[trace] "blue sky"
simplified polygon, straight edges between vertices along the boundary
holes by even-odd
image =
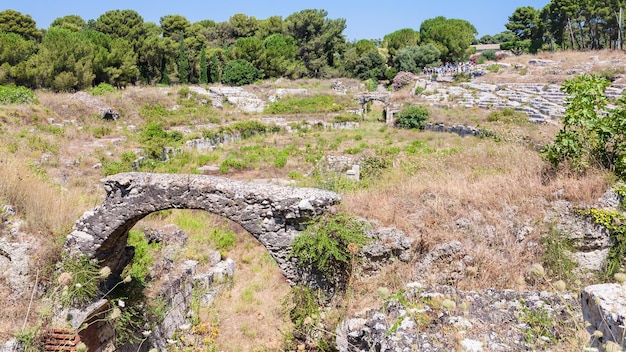
[[[241,13],[261,19],[274,15],[285,17],[295,12],[305,9],[324,9],[328,11],[328,18],[345,18],[348,26],[344,32],[348,40],[381,38],[385,35],[401,28],[418,28],[425,19],[441,16],[467,20],[475,26],[479,32],[479,37],[488,34],[496,34],[506,29],[504,25],[515,9],[524,6],[532,6],[541,10],[550,0],[441,0],[437,1],[409,0],[392,1],[370,0],[353,1],[337,0],[320,0],[316,1],[302,0],[203,0],[169,1],[155,0],[109,0],[105,1],[91,0],[74,1],[62,0],[0,0],[0,10],[12,9],[31,16],[37,23],[38,28],[47,28],[55,18],[73,14],[81,16],[84,20],[95,19],[108,10],[121,9],[131,9],[136,11],[147,21],[158,23],[161,16],[175,14],[185,16],[191,23],[208,18],[217,22],[226,21],[234,14]]]

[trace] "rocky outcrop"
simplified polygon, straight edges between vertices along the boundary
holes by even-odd
[[[378,272],[384,265],[387,265],[396,258],[404,262],[408,262],[413,258],[412,246],[414,239],[407,237],[403,231],[393,227],[379,227],[377,226],[366,229],[365,233],[367,237],[372,239],[373,241],[361,249],[361,257],[364,259],[361,265],[362,270],[366,273]]]
[[[296,234],[304,229],[304,222],[323,213],[341,200],[336,193],[317,189],[285,187],[276,185],[252,183],[211,176],[196,175],[135,173],[123,173],[103,179],[106,197],[101,205],[87,212],[77,221],[65,244],[65,250],[70,253],[81,253],[100,260],[102,266],[109,266],[114,274],[119,274],[132,258],[133,249],[127,246],[128,231],[140,220],[149,214],[161,210],[174,208],[181,209],[201,209],[227,218],[239,224],[264,245],[275,260],[289,281],[300,283],[308,279],[294,263],[294,258],[289,259],[290,246]]]
[[[609,341],[616,343],[621,346],[622,350],[626,350],[626,287],[620,284],[601,284],[587,287],[584,289],[581,295],[583,317],[589,325],[587,328],[593,337],[591,341],[592,347],[602,348]],[[596,333],[598,330],[601,334]]]
[[[533,317],[541,316],[550,321],[558,322],[563,326],[573,326],[579,315],[567,308],[577,304],[575,298],[567,294],[554,294],[547,292],[527,292],[487,290],[481,292],[461,291],[448,286],[423,287],[418,283],[409,283],[405,290],[387,298],[383,307],[367,310],[341,322],[336,329],[336,341],[338,350],[344,352],[379,351],[383,352],[400,351],[513,351],[541,349],[543,341],[559,335],[555,325],[546,324],[546,331],[533,330],[529,323],[536,324]]]

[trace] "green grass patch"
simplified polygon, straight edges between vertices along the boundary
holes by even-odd
[[[330,95],[321,94],[309,97],[286,97],[278,101],[272,103],[266,108],[264,112],[270,114],[277,114],[322,113],[338,112],[343,110],[346,108],[345,104],[341,102],[334,96]]]

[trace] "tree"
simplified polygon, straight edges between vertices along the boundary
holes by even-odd
[[[69,15],[57,18],[50,24],[49,28],[58,27],[71,30],[75,32],[79,32],[87,28],[87,24],[83,18],[77,15]]]
[[[262,58],[264,48],[262,40],[256,37],[246,37],[237,39],[235,43],[231,48],[231,53],[235,59],[242,59],[252,64],[256,67],[260,67],[260,63]]]
[[[28,66],[28,61],[36,51],[36,44],[34,40],[27,40],[20,35],[15,33],[0,33],[0,84],[14,84],[19,85],[32,86],[31,80],[34,75],[34,68]]]
[[[439,59],[441,53],[434,44],[430,43],[420,46],[409,46],[399,50],[393,64],[397,70],[401,72],[402,71],[417,73],[421,71],[424,67],[431,66],[439,66],[441,63]]]
[[[139,74],[139,71],[136,64],[137,60],[137,56],[133,50],[131,45],[126,39],[118,38],[111,41],[109,54],[107,56],[107,64],[104,70],[106,72],[108,82],[118,88],[123,88],[136,81]]]
[[[238,59],[228,62],[224,68],[222,78],[222,83],[235,86],[239,86],[252,83],[256,81],[261,78],[261,74],[259,70],[250,63],[242,59]]]
[[[175,62],[179,44],[168,37],[163,37],[158,34],[152,34],[144,39],[141,43],[138,60],[138,66],[142,81],[152,84],[158,82],[169,84],[169,74],[171,71],[169,63]]]
[[[211,56],[209,71],[209,77],[211,83],[217,83],[221,82],[222,75],[222,71],[221,69],[223,61],[223,52],[221,49],[213,52]]]
[[[291,75],[295,70],[297,63],[295,58],[297,50],[295,39],[292,37],[276,33],[269,36],[263,40],[263,51],[260,59],[261,65],[267,77],[281,77],[287,75]]]
[[[385,77],[386,66],[384,58],[379,54],[377,50],[370,50],[364,54],[359,57],[352,71],[353,75],[358,78],[362,80],[372,79],[374,82]]]
[[[160,18],[160,22],[164,37],[172,37],[172,39],[176,41],[180,40],[180,37],[186,35],[192,24],[183,16],[179,15],[167,15]]]
[[[607,109],[608,98],[604,92],[611,82],[598,75],[585,74],[566,81],[562,90],[569,95],[566,101],[566,111],[563,121],[563,127],[557,134],[554,142],[546,146],[542,151],[542,156],[555,167],[565,163],[573,172],[582,173],[593,167],[601,167],[615,172],[618,177],[626,177],[626,100],[622,97],[618,102],[617,108]]]
[[[59,28],[54,28],[47,31],[43,39],[38,52],[32,59],[37,72],[37,86],[50,87],[60,91],[70,91],[84,89],[90,87],[95,76],[92,70],[92,64],[94,56],[94,46],[89,37],[83,33],[72,32],[71,30]]]
[[[505,24],[505,27],[515,35],[516,39],[510,43],[510,47],[517,50],[529,51],[535,54],[540,49],[543,43],[543,38],[545,29],[540,16],[541,14],[539,10],[537,10],[530,6],[518,7],[510,17],[509,15],[509,22]]]
[[[145,38],[145,30],[143,18],[135,11],[131,10],[114,10],[110,11],[107,11],[98,18],[93,25],[95,30],[109,35],[113,39],[122,38],[128,40],[133,46],[135,52],[139,53],[142,42]]]
[[[399,50],[405,47],[418,45],[420,41],[420,32],[414,30],[410,28],[404,28],[391,33],[384,36],[380,47],[387,49],[390,55],[389,59],[389,63],[393,62],[394,59],[398,51]]]
[[[203,84],[207,84],[208,82],[208,75],[207,77],[208,70],[206,54],[206,51],[204,47],[203,47],[201,51],[200,58],[200,72],[199,83]]]
[[[256,34],[259,38],[266,38],[273,34],[285,34],[285,25],[282,17],[278,16],[271,16],[263,20],[259,20],[257,29]]]
[[[184,42],[184,38],[182,35],[179,42],[179,51],[177,63],[178,67],[178,74],[179,82],[186,85],[189,81],[189,61],[186,54]]]
[[[253,16],[248,17],[247,15],[239,13],[234,15],[230,17],[229,22],[233,27],[235,36],[237,38],[251,37],[255,35],[258,30],[259,26],[259,21]]]
[[[477,32],[474,26],[467,21],[458,19],[446,19],[443,15],[435,18],[426,20],[420,25],[420,34],[423,43],[433,43],[440,51],[442,61],[459,61],[465,59],[467,55],[466,51],[475,39]]]
[[[21,35],[23,38],[27,39],[38,40],[43,35],[36,27],[36,22],[32,19],[30,15],[26,15],[14,10],[8,9],[0,12],[0,32],[9,33],[13,33]]]
[[[328,69],[334,66],[336,58],[344,52],[346,44],[343,32],[346,26],[345,19],[330,19],[326,18],[328,12],[325,10],[306,9],[288,16],[285,20],[288,34],[292,36],[296,41],[298,49],[297,58],[303,62],[311,77],[323,77],[328,75]]]

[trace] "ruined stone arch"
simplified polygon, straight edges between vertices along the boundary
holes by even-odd
[[[393,116],[396,111],[393,108],[391,102],[390,95],[389,93],[371,92],[363,93],[358,96],[358,101],[361,106],[361,111],[365,112],[365,106],[368,102],[373,101],[379,101],[383,103],[385,112],[386,120],[386,124],[391,124],[393,120]]]
[[[128,232],[136,223],[153,212],[169,209],[200,209],[229,219],[240,225],[259,241],[276,261],[286,278],[293,283],[299,283],[303,280],[293,261],[288,258],[292,242],[296,234],[304,228],[304,222],[323,213],[341,200],[334,192],[308,188],[298,188],[231,180],[219,177],[198,175],[140,173],[135,172],[114,175],[103,180],[106,196],[102,204],[87,212],[77,221],[65,244],[65,250],[70,253],[84,254],[100,261],[102,266],[109,266],[113,273],[120,274],[135,253],[127,245]]]

